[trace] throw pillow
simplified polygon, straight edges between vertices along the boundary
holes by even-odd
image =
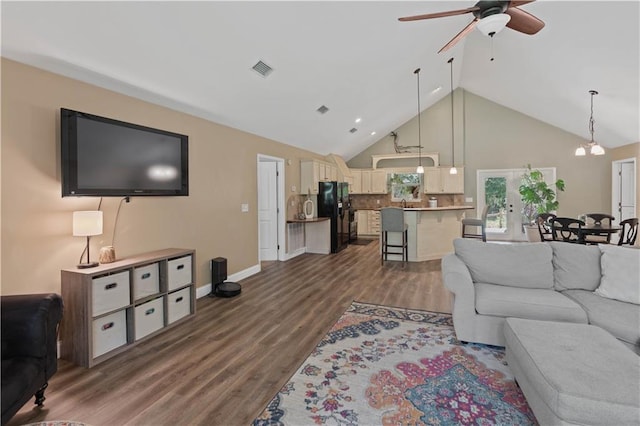
[[[559,291],[571,289],[577,289],[593,291],[600,285],[601,277],[601,250],[595,245],[568,244],[564,242],[554,241],[549,243],[553,251],[553,258],[555,289]]]
[[[640,250],[638,249],[607,245],[599,245],[602,254],[601,259],[601,269],[602,273],[601,284],[594,292],[603,297],[640,305]]]
[[[466,265],[470,272],[474,282],[486,283],[513,287],[534,288],[553,288],[554,283],[552,257],[552,251],[549,245],[545,243],[510,243],[506,244],[486,243],[476,240],[457,238],[454,242],[455,253]]]

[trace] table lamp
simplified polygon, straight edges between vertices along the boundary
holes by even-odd
[[[75,211],[73,214],[73,236],[86,236],[87,263],[81,263],[76,266],[80,269],[89,268],[98,266],[98,262],[90,262],[89,244],[91,236],[101,235],[103,231],[103,211]]]

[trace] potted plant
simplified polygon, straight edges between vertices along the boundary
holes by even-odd
[[[559,204],[556,198],[556,191],[564,191],[565,183],[561,178],[552,184],[548,184],[544,179],[543,173],[539,170],[532,169],[528,163],[526,172],[523,174],[519,191],[523,205],[522,215],[523,215],[523,223],[529,241],[540,241],[540,239],[535,219],[538,214],[555,211],[558,209]]]

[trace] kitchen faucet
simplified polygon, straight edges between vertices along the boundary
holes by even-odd
[[[406,200],[404,198],[401,200],[401,204],[403,208],[406,208]]]

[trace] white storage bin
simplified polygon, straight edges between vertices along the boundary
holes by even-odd
[[[135,340],[138,340],[164,327],[164,301],[162,297],[158,298],[134,307],[135,325]]]
[[[156,294],[160,292],[159,283],[159,263],[155,263],[146,266],[135,268],[133,274],[133,286],[134,300],[138,300],[148,296]]]
[[[168,291],[170,291],[192,283],[192,256],[189,255],[168,261]]]
[[[113,310],[124,307],[130,304],[130,295],[129,272],[124,271],[119,273],[95,278],[92,281],[92,288],[93,292],[92,297],[92,314],[94,317]]]
[[[178,291],[168,294],[168,302],[167,306],[168,314],[168,325],[190,314],[191,312],[191,288],[189,287]]]
[[[127,340],[126,315],[126,310],[122,310],[94,320],[93,321],[93,359],[110,351],[126,344]]]

